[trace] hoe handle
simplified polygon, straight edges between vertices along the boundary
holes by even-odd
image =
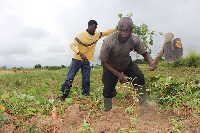
[[[164,52],[164,43],[163,46],[157,57],[155,61],[154,60],[152,65],[154,66],[148,69],[151,71],[153,71],[155,66],[156,68],[157,66],[157,65],[160,59],[161,59]]]
[[[154,62],[154,65],[157,65],[159,61],[162,57],[164,52],[164,44],[156,59]]]

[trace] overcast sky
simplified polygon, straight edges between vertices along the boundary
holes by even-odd
[[[0,0],[0,66],[6,66],[7,68],[16,67],[33,68],[36,64],[40,64],[43,66],[51,65],[56,66],[64,65],[69,66],[74,53],[69,47],[69,45],[78,33],[86,30],[88,21],[94,19],[99,23],[97,31],[104,31],[114,27],[117,25],[119,18],[117,17],[119,13],[123,13],[124,16],[129,13],[133,13],[132,19],[137,26],[145,22],[150,28],[156,27],[154,30],[165,33],[169,32],[173,32],[175,36],[181,38],[184,51],[184,57],[188,52],[190,50],[194,50],[198,53],[200,53],[200,1],[198,0],[121,0],[46,0]],[[163,36],[154,38],[154,46],[152,47],[152,57],[154,58],[160,50],[164,40]],[[100,39],[97,44],[95,52],[95,60],[90,63],[92,64],[100,64],[98,57],[103,39]],[[132,53],[132,58],[135,59],[135,53]]]

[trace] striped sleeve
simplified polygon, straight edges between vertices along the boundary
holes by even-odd
[[[102,32],[102,36],[101,37],[107,36],[108,35],[116,31],[116,27],[112,29],[109,29],[105,31]]]

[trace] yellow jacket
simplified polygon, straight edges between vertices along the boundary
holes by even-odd
[[[95,47],[97,43],[97,42],[100,38],[108,35],[116,31],[116,28],[115,28],[102,32],[95,32],[95,34],[94,35],[90,35],[87,31],[80,32],[72,42],[70,45],[70,47],[75,53],[74,52],[74,56],[73,58],[78,60],[82,60],[80,55],[77,54],[79,51],[85,55],[87,57],[88,61],[93,61],[94,59],[94,55]]]

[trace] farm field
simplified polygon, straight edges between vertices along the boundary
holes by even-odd
[[[126,84],[122,84],[118,83],[116,87],[118,94],[113,100],[113,109],[108,112],[104,112],[103,98],[102,94],[103,84],[101,80],[102,72],[102,66],[97,66],[94,71],[91,69],[91,89],[90,96],[86,97],[81,95],[81,72],[79,71],[74,80],[69,97],[63,102],[56,98],[59,96],[61,86],[67,74],[68,70],[67,68],[53,71],[35,71],[1,72],[0,77],[0,133],[20,133],[24,132],[31,133],[39,132],[60,133],[76,133],[80,132],[107,133],[146,133],[179,132],[183,132],[196,133],[200,132],[200,68],[186,67],[180,67],[176,68],[170,67],[159,67],[154,71],[148,71],[148,65],[139,65],[145,76],[146,84],[148,92],[147,96],[148,100],[157,103],[158,106],[154,109],[149,109],[138,105],[138,100],[136,94],[132,85],[128,83]]]

